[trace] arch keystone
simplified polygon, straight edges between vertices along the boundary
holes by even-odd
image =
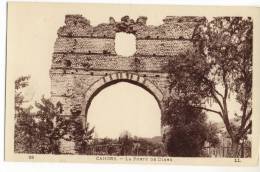
[[[127,79],[127,73],[122,73],[122,79]]]

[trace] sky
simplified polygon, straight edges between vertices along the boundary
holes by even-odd
[[[160,109],[157,102],[153,96],[141,87],[131,84],[124,82],[120,82],[104,89],[94,98],[88,111],[87,121],[91,124],[89,125],[95,127],[95,133],[99,137],[104,137],[108,136],[112,138],[116,138],[125,130],[130,132],[132,136],[146,137],[161,136],[160,127],[160,121],[161,116]],[[116,93],[120,90],[120,94]]]
[[[144,11],[143,6],[122,6],[119,8],[107,8],[103,6],[98,7],[101,12],[97,12],[96,7],[92,5],[88,6],[68,4],[62,6],[54,5],[50,6],[46,5],[39,5],[35,4],[32,8],[25,5],[15,6],[9,5],[8,42],[8,66],[12,68],[13,73],[9,74],[13,81],[20,76],[27,75],[31,76],[29,87],[24,90],[27,100],[32,102],[40,100],[41,96],[50,97],[50,85],[49,70],[51,66],[51,62],[54,44],[57,34],[58,28],[64,25],[65,14],[81,14],[85,17],[90,20],[91,24],[95,26],[101,23],[108,22],[110,16],[114,17],[117,22],[123,16],[128,15],[135,20],[139,16],[148,16],[147,25],[158,25],[162,24],[162,19],[170,15],[176,15],[176,11],[172,11],[166,9],[156,13],[152,9]],[[153,96],[146,91],[139,87],[128,83],[121,83],[109,87],[100,92],[94,99],[90,107],[88,119],[92,126],[96,127],[96,134],[102,137],[117,137],[122,131],[127,130],[134,135],[141,136],[147,136],[151,137],[160,135],[160,110]],[[215,121],[221,121],[215,114],[210,114],[209,119]],[[181,10],[177,10],[178,14],[187,15],[187,10],[185,14]],[[106,114],[101,113],[100,109],[106,109]],[[230,103],[234,106],[235,102]],[[198,15],[201,13],[198,10]],[[109,130],[114,132],[107,132]]]

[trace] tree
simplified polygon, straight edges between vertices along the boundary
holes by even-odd
[[[193,41],[195,46],[198,51],[192,52],[188,52],[169,62],[168,69],[171,76],[171,88],[183,97],[189,95],[189,97],[199,97],[199,101],[189,100],[192,106],[217,115],[221,118],[232,141],[232,157],[238,156],[239,144],[240,140],[244,137],[251,131],[252,123],[251,119],[252,111],[252,35],[253,25],[251,18],[233,17],[215,17],[211,22],[206,21],[195,29],[193,37]],[[230,119],[230,114],[228,105],[228,101],[233,97],[240,106],[240,108],[236,110],[241,112],[234,115],[236,119],[240,121],[240,125],[235,127]],[[211,102],[217,105],[217,109],[210,106]]]
[[[79,117],[79,113],[78,109],[72,109],[70,115],[67,119],[59,114],[62,110],[62,105],[59,101],[55,106],[49,99],[42,97],[41,101],[35,103],[35,107],[38,109],[36,113],[31,113],[32,105],[25,109],[23,106],[24,98],[20,89],[28,86],[28,81],[30,77],[26,76],[26,77],[23,76],[18,78],[15,82],[15,131],[14,146],[15,152],[20,153],[35,153],[48,154],[46,153],[60,154],[60,140],[63,139],[75,142],[75,151],[81,154],[86,152],[86,148],[88,141],[92,139],[94,128],[90,129],[89,124],[84,127],[82,121]],[[69,138],[65,137],[69,135]]]
[[[15,80],[15,121],[14,142],[14,151],[18,153],[30,153],[33,141],[33,139],[31,136],[35,131],[35,122],[32,117],[31,115],[31,111],[32,107],[31,106],[27,107],[24,107],[24,97],[22,93],[22,89],[27,86],[28,86],[29,82],[28,81],[30,78],[30,76],[22,76]]]
[[[86,153],[86,148],[89,140],[92,139],[94,128],[90,129],[88,122],[84,128],[82,121],[79,117],[79,111],[76,109],[72,109],[70,116],[66,118],[60,115],[61,107],[62,109],[62,104],[58,102],[55,106],[50,99],[46,99],[42,96],[41,103],[35,103],[35,106],[39,109],[36,116],[38,119],[38,125],[39,133],[38,137],[39,143],[37,147],[47,151],[45,153],[52,153],[57,154],[61,153],[59,149],[59,144],[61,139],[75,142],[75,149],[77,153],[82,154]],[[46,148],[44,142],[45,140],[49,143]],[[41,147],[45,147],[45,149],[43,148]]]
[[[67,124],[65,128],[66,133],[70,135],[70,138],[65,140],[74,141],[75,143],[75,150],[80,154],[86,154],[87,152],[87,146],[89,143],[89,141],[93,139],[94,127],[92,128],[91,129],[89,123],[86,123],[86,124],[85,128],[82,122],[82,119],[79,117],[80,111],[73,109],[71,111],[71,117],[67,120],[66,121]]]
[[[28,110],[21,105],[23,105],[25,101],[24,102],[24,97],[22,93],[22,92],[21,88],[22,89],[27,86],[28,86],[29,82],[28,81],[30,78],[30,76],[23,76],[19,77],[19,78],[15,80],[15,117],[17,117],[17,115],[21,114],[25,111]],[[31,110],[31,107],[30,108]]]
[[[35,147],[38,153],[49,153],[58,154],[60,153],[59,148],[59,141],[66,133],[66,122],[63,118],[59,116],[59,109],[60,107],[59,102],[56,106],[49,100],[51,99],[46,99],[43,95],[40,102],[35,102],[35,105],[38,110],[37,111],[34,118],[37,122],[37,127],[38,131],[37,135],[33,136],[36,138]]]
[[[168,155],[178,157],[197,157],[202,155],[202,150],[204,146],[205,141],[209,141],[208,128],[206,121],[206,117],[204,113],[203,113],[201,109],[197,109],[190,106],[188,101],[173,100],[169,100],[169,104],[165,114],[166,118],[164,119],[168,126],[171,126],[167,134],[163,136],[163,140],[165,144],[166,152],[167,150]]]
[[[218,146],[220,144],[220,140],[218,136],[218,134],[222,133],[221,132],[218,128],[216,123],[209,122],[207,125],[206,138],[207,136],[206,140],[209,144],[209,146],[214,147]]]
[[[118,143],[119,142],[121,144],[121,148],[120,155],[128,155],[132,153],[133,143],[133,138],[131,137],[131,133],[127,131],[123,131],[120,135]]]

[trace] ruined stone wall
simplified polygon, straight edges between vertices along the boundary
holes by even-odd
[[[54,50],[50,72],[51,84],[51,97],[53,102],[62,102],[62,110],[61,114],[65,117],[71,115],[71,111],[78,111],[84,124],[87,119],[87,110],[93,97],[99,89],[118,81],[126,81],[140,86],[149,91],[156,99],[162,111],[162,116],[165,107],[163,102],[169,95],[169,86],[168,75],[165,67],[171,58],[179,58],[178,55],[189,51],[194,51],[192,40],[193,33],[196,26],[206,19],[199,17],[167,17],[163,20],[163,24],[158,26],[150,26],[146,24],[147,18],[142,16],[135,21],[127,16],[123,17],[118,23],[111,16],[108,23],[104,23],[97,26],[91,26],[89,20],[80,15],[67,15],[65,18],[65,25],[59,28],[58,35],[54,46]],[[129,57],[123,57],[116,54],[115,47],[115,37],[117,32],[122,32],[134,34],[136,38],[136,51],[134,55]],[[65,153],[75,153],[73,146],[64,143],[61,150]],[[164,127],[162,122],[162,132]]]
[[[80,109],[82,118],[86,118],[86,106],[89,102],[89,96],[94,93],[98,86],[103,86],[111,81],[122,80],[127,80],[135,82],[144,87],[149,89],[157,99],[159,104],[163,109],[162,101],[169,96],[169,88],[168,75],[165,68],[170,58],[178,58],[178,55],[187,51],[194,51],[192,39],[194,28],[206,19],[199,17],[167,17],[163,20],[164,24],[157,26],[150,26],[146,24],[147,18],[142,16],[135,21],[127,16],[123,17],[118,23],[111,16],[108,23],[104,23],[97,26],[91,26],[89,20],[80,15],[67,15],[65,18],[65,25],[58,29],[58,36],[55,43],[51,69],[50,70],[52,100],[56,102],[60,101],[63,105],[63,111],[61,115],[71,115],[70,110],[75,107]],[[119,32],[133,33],[136,37],[136,53],[130,57],[123,57],[116,54],[115,49],[115,35]]]

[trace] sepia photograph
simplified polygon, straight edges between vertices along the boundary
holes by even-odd
[[[5,135],[5,159],[15,161],[40,161],[116,163],[181,164],[219,165],[257,165],[259,154],[259,116],[256,101],[259,97],[256,88],[259,82],[253,74],[257,69],[256,53],[259,57],[258,46],[259,42],[260,10],[252,7],[192,7],[184,6],[95,4],[21,3],[9,2],[7,9],[7,51]]]

